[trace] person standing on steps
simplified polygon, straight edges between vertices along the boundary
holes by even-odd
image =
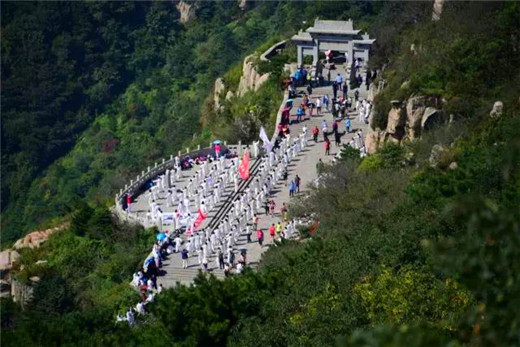
[[[215,156],[217,160],[220,156],[221,150],[221,145],[217,143],[218,144],[215,144],[214,148],[215,152]]]
[[[225,265],[224,258],[224,254],[221,249],[222,248],[219,248],[217,258],[218,256],[219,269],[224,269],[224,263]]]
[[[313,103],[309,102],[308,106],[309,112],[309,119],[311,119],[313,114],[313,110],[315,106]]]
[[[296,113],[297,117],[297,122],[299,123],[302,119],[303,115],[304,117],[305,111],[304,112],[303,108],[301,104],[298,108]]]
[[[325,106],[326,111],[328,112],[329,110],[329,102],[330,102],[328,94],[325,94],[323,97],[323,103]]]
[[[316,110],[317,108],[316,116],[319,116],[321,113],[322,112],[321,107],[321,99],[322,98],[318,97],[316,99]]]
[[[338,148],[341,144],[341,134],[337,131],[333,134],[335,134],[335,143]]]
[[[295,184],[293,180],[292,179],[289,185],[289,193],[290,197],[293,197],[294,196],[295,188]]]
[[[183,269],[187,269],[188,267],[188,260],[189,254],[187,249],[183,249],[185,250],[182,250],[181,255],[182,261],[182,265]]]
[[[284,221],[288,220],[287,219],[287,207],[285,203],[283,203],[282,208],[281,206],[280,212]]]
[[[132,200],[132,196],[129,194],[127,194],[126,197],[126,212],[129,213],[130,213],[131,209]]]
[[[279,239],[280,237],[280,235],[283,229],[281,222],[278,222],[276,226],[276,233],[278,237]]]
[[[271,200],[269,204],[270,214],[272,217],[274,214],[275,208],[276,204],[275,204],[274,200]]]
[[[316,165],[317,174],[320,175],[324,168],[324,163],[323,163],[321,158],[320,158]]]
[[[327,124],[326,120],[323,120],[322,123],[322,129],[324,140],[324,142],[327,138]]]
[[[327,137],[325,140],[325,155],[330,155],[330,141]]]
[[[310,83],[307,87],[307,91],[310,98],[313,90],[313,89]]]
[[[343,78],[340,73],[338,73],[336,78],[335,81],[337,85],[337,87],[341,87],[341,86],[343,82]]]
[[[203,268],[205,272],[208,272],[208,260],[206,256],[204,256],[202,262]]]
[[[315,141],[316,144],[318,142],[318,138],[319,130],[318,126],[315,126],[312,131],[313,136],[313,140]]]
[[[274,223],[270,226],[269,231],[269,233],[271,237],[271,241],[273,241],[275,236],[275,232],[276,228]]]
[[[231,272],[231,268],[230,264],[226,263],[224,267],[224,273],[225,277],[229,277],[229,276]]]
[[[256,233],[257,237],[258,244],[262,247],[263,247],[264,234],[262,230],[261,229],[257,229]]]

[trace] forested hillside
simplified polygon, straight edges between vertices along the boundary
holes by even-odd
[[[51,218],[69,213],[79,198],[100,204],[121,187],[128,178],[141,170],[144,165],[166,154],[174,153],[197,133],[201,134],[198,118],[201,105],[216,77],[267,38],[289,27],[283,21],[275,29],[265,20],[270,4],[256,11],[242,12],[235,2],[203,2],[196,4],[195,19],[185,25],[178,22],[179,14],[173,2],[127,2],[123,3],[79,2],[51,3],[4,2],[2,12],[2,224],[3,242],[10,241]],[[71,150],[67,157],[56,162]]]
[[[292,34],[318,16],[330,18],[355,18],[363,29],[375,21],[390,22],[377,14],[394,13],[402,20],[396,28],[410,25],[413,15],[427,12],[431,6],[358,2],[354,3],[308,2],[257,2],[240,9],[238,1],[208,2],[194,2],[194,18],[184,24],[179,23],[179,13],[173,2],[73,2],[57,3],[35,2],[4,2],[2,10],[2,241],[3,245],[50,220],[70,214],[80,199],[93,204],[111,205],[114,193],[148,164],[176,152],[185,144],[207,143],[213,131],[199,123],[204,101],[211,91],[215,79],[260,45]],[[381,49],[389,53],[394,47],[387,45],[396,35],[381,37]],[[375,34],[383,31],[382,26],[374,26]]]
[[[8,345],[78,345],[278,346],[367,345],[451,346],[456,345],[507,346],[520,345],[520,209],[520,5],[515,2],[445,2],[441,21],[431,22],[431,2],[274,2],[249,3],[241,10],[236,2],[199,2],[193,20],[181,25],[178,12],[170,2],[136,3],[6,3],[2,9],[2,242],[9,241],[45,221],[70,214],[71,228],[52,236],[40,249],[24,249],[18,276],[22,282],[35,275],[42,276],[33,301],[23,310],[11,301],[1,300],[2,342]],[[290,206],[292,217],[314,215],[321,222],[317,232],[303,240],[280,243],[265,253],[258,269],[222,281],[201,275],[193,286],[163,291],[150,306],[150,313],[139,317],[136,326],[115,322],[115,314],[125,312],[138,295],[127,285],[138,263],[145,257],[153,233],[113,221],[107,209],[113,192],[145,165],[188,144],[205,143],[216,133],[227,134],[204,103],[217,76],[234,74],[233,67],[259,46],[290,35],[317,16],[329,19],[352,19],[378,39],[371,62],[383,71],[387,86],[377,97],[373,127],[385,127],[390,101],[419,94],[437,98],[454,120],[402,145],[387,144],[363,160],[351,149],[339,164],[325,167],[324,184]],[[497,118],[488,115],[496,99],[504,102],[504,112]],[[253,95],[231,106],[241,113]],[[442,146],[442,155],[432,159],[433,146]],[[241,114],[222,115],[229,121]]]

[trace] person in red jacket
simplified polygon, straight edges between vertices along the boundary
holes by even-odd
[[[330,155],[330,141],[327,137],[325,140],[325,155]]]
[[[129,194],[127,194],[126,197],[126,203],[127,207],[126,208],[126,212],[130,212],[131,205],[132,201],[132,196]]]
[[[274,240],[276,228],[275,229],[275,225],[274,223],[270,226],[269,231],[269,233],[271,237],[272,240]]]
[[[317,143],[319,131],[319,128],[316,126],[315,126],[312,131],[313,136],[313,140]]]
[[[257,229],[256,233],[257,235],[257,239],[260,246],[263,247],[264,234],[262,230],[261,229]]]

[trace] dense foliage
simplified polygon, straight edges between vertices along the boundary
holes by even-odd
[[[211,90],[214,79],[268,37],[293,31],[293,24],[274,18],[296,9],[297,5],[272,3],[262,5],[249,11],[241,11],[236,2],[203,2],[196,4],[194,19],[185,25],[179,24],[179,14],[173,3],[163,2],[94,3],[88,2],[44,3],[6,2],[2,10],[2,178],[2,242],[9,242],[50,218],[70,213],[78,198],[102,204],[127,181],[143,169],[143,164],[177,152],[183,144],[189,144],[195,134],[201,134],[205,144],[210,135],[210,129],[200,129],[199,118],[202,102]]]
[[[71,210],[69,230],[55,235],[41,248],[22,252],[23,268],[17,275],[21,282],[40,274],[35,301],[24,311],[9,301],[2,301],[2,342],[8,345],[56,345],[60,344],[115,345],[228,345],[265,346],[350,344],[355,345],[515,345],[519,343],[520,253],[520,108],[517,99],[520,89],[501,74],[493,75],[488,68],[491,45],[506,55],[518,49],[518,22],[520,7],[517,3],[479,4],[446,3],[442,20],[432,26],[424,3],[293,3],[261,2],[242,13],[231,3],[205,2],[197,9],[198,19],[170,31],[177,38],[167,45],[168,49],[148,52],[165,56],[164,61],[143,74],[134,69],[135,78],[115,101],[103,107],[67,156],[48,167],[46,176],[34,182],[24,206],[37,215],[52,216],[65,209]],[[296,216],[314,214],[321,220],[318,232],[302,242],[285,242],[267,251],[258,270],[222,281],[201,275],[191,287],[182,286],[161,293],[148,315],[139,317],[137,327],[114,323],[114,316],[136,301],[137,294],[128,287],[132,271],[143,258],[153,233],[114,223],[106,209],[75,201],[77,196],[100,202],[119,180],[139,169],[143,158],[153,159],[176,148],[200,130],[208,140],[213,131],[225,135],[226,127],[215,128],[214,113],[200,127],[196,115],[215,77],[230,68],[225,76],[236,86],[239,54],[215,68],[206,50],[212,47],[221,54],[216,37],[251,51],[266,35],[284,33],[317,15],[330,18],[351,16],[364,27],[374,26],[381,36],[374,62],[391,62],[387,70],[397,76],[386,93],[403,93],[399,88],[410,72],[404,59],[410,50],[408,36],[418,40],[415,47],[435,48],[436,57],[450,56],[436,65],[420,56],[413,71],[420,73],[408,92],[432,90],[428,83],[442,86],[431,94],[446,97],[459,95],[470,102],[458,112],[474,116],[423,135],[423,139],[400,146],[390,145],[362,161],[350,150],[339,164],[325,168],[323,186],[313,188],[309,197],[292,203],[290,213]],[[273,79],[260,94],[259,107],[253,110],[252,93],[227,105],[232,112],[220,115],[230,120],[252,114],[254,120],[268,121],[277,80]],[[456,162],[456,167],[430,165],[430,151],[435,143],[446,147],[445,164]],[[473,31],[485,36],[486,30],[494,33],[480,49],[460,49]],[[496,95],[502,95],[506,106],[502,118],[490,119],[487,114]],[[471,83],[480,78],[492,79],[484,94],[479,88],[461,88],[465,79]],[[519,72],[518,55],[502,60],[513,77]],[[186,50],[192,53],[189,70],[183,65]],[[167,7],[165,3],[138,6]],[[452,36],[440,35],[451,27]],[[80,195],[78,180],[84,184]],[[260,68],[276,70],[278,66]]]
[[[488,108],[490,99],[510,100],[518,97],[515,89],[509,86],[520,84],[520,56],[518,49],[520,45],[520,24],[518,3],[507,4],[484,2],[469,5],[463,2],[458,2],[449,6],[440,23],[435,22],[424,25],[417,25],[411,30],[407,30],[396,43],[402,48],[384,72],[384,77],[388,86],[376,99],[377,113],[370,124],[374,128],[386,129],[388,112],[391,106],[390,100],[403,101],[411,95],[423,95],[430,98],[431,107],[442,107],[447,114],[452,114],[456,117],[470,117],[483,108]]]

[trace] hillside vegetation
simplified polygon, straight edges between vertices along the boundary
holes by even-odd
[[[83,2],[52,3],[38,2],[30,3],[6,2],[2,11],[2,216],[2,241],[4,245],[43,223],[73,212],[78,200],[109,206],[116,192],[148,165],[179,150],[185,145],[201,143],[206,146],[213,132],[209,127],[202,128],[199,121],[204,99],[210,94],[215,78],[223,74],[260,44],[275,36],[291,34],[304,20],[313,18],[322,7],[332,13],[333,6],[324,4],[260,3],[249,10],[241,11],[237,2],[198,2],[195,7],[195,18],[183,26],[178,22],[179,14],[173,2],[137,2],[109,3]],[[351,6],[341,5],[343,11]]]
[[[473,3],[446,2],[441,20],[431,24],[431,3],[364,2],[285,3],[261,2],[242,13],[229,3],[204,2],[198,10],[199,18],[183,26],[174,47],[204,28],[208,31],[175,52],[181,56],[187,50],[200,59],[200,66],[183,76],[175,58],[130,82],[121,95],[92,120],[68,155],[47,167],[46,177],[36,179],[29,189],[56,189],[53,194],[41,190],[19,206],[53,209],[46,218],[71,208],[71,229],[54,235],[42,248],[22,251],[23,269],[18,274],[21,281],[35,274],[42,274],[33,302],[23,311],[11,301],[2,300],[2,343],[9,345],[92,345],[261,346],[386,345],[399,346],[452,345],[510,346],[519,344],[520,307],[520,83],[516,83],[520,69],[520,4],[513,2]],[[191,141],[193,133],[203,134],[198,139],[210,139],[217,114],[210,115],[201,127],[197,116],[215,78],[238,63],[243,51],[210,73],[205,63],[212,62],[206,54],[197,55],[194,43],[207,37],[206,46],[221,44],[210,37],[214,30],[230,30],[236,44],[245,45],[246,29],[259,41],[240,48],[251,51],[271,35],[283,35],[318,15],[323,18],[352,18],[379,38],[372,62],[378,67],[386,64],[384,76],[389,86],[377,97],[378,122],[385,123],[387,101],[420,93],[446,99],[445,109],[458,114],[458,120],[425,133],[421,139],[401,145],[387,145],[363,160],[350,151],[340,163],[325,168],[324,184],[290,206],[292,216],[314,215],[321,221],[317,233],[301,241],[283,242],[265,252],[259,269],[221,281],[201,275],[191,287],[182,286],[162,292],[134,328],[113,322],[116,313],[125,311],[138,297],[128,286],[132,272],[146,252],[154,232],[130,228],[113,221],[102,202],[110,184],[139,168],[141,163]],[[85,185],[86,192],[78,197],[75,180],[95,172],[95,160],[106,160],[98,169],[98,182]],[[228,106],[238,112],[224,115],[228,121],[240,116],[250,105],[247,97]],[[504,101],[504,113],[498,118],[489,117],[490,108],[497,99]],[[443,145],[442,165],[430,161],[433,145]],[[169,140],[166,136],[189,122],[192,132]],[[111,151],[102,150],[100,139],[117,139]],[[86,154],[84,173],[76,172],[76,159]],[[127,115],[128,100],[134,101],[138,114]],[[410,42],[419,50],[416,56],[410,56]],[[36,260],[49,260],[36,268]]]

